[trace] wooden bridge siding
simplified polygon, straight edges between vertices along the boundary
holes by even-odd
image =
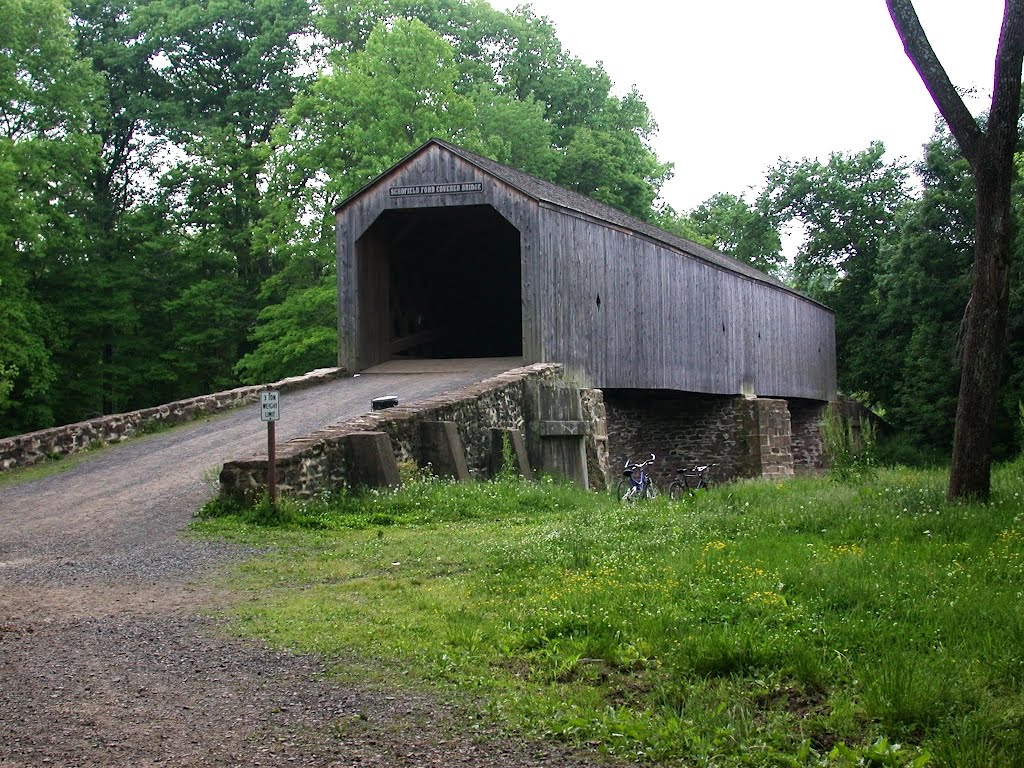
[[[605,320],[610,310],[602,276],[606,269],[606,254],[602,240],[592,240],[593,224],[543,204],[540,209],[539,224],[540,236],[529,271],[539,285],[536,322],[541,331],[541,350],[545,359],[567,363],[570,370],[588,379],[595,368],[602,368],[607,357],[619,352],[607,338]],[[571,360],[560,357],[568,346],[574,351]],[[601,306],[596,304],[600,294]]]
[[[384,211],[479,205],[490,205],[519,230],[522,285],[523,355],[527,362],[543,360],[539,328],[535,322],[539,283],[531,270],[535,260],[538,206],[536,202],[460,158],[434,146],[376,182],[336,211],[337,265],[339,288],[339,365],[355,371],[365,366],[367,361],[387,352],[362,348],[379,328],[363,319],[360,302],[386,300],[387,278],[378,261],[383,244],[374,242],[375,234],[359,243],[360,239]],[[476,182],[482,182],[483,192],[391,197],[389,188],[436,184]],[[375,343],[383,349],[388,346],[389,330],[384,328],[384,340],[376,339]]]
[[[355,297],[358,285],[355,276],[354,241],[350,216],[342,215],[340,211],[335,212],[336,258],[336,277],[338,285],[337,299],[338,329],[338,365],[351,371],[355,369],[357,349],[356,338],[358,326]]]
[[[576,281],[580,294],[580,306],[577,320],[571,320],[576,326],[575,333],[579,334],[581,358],[591,361],[594,368],[604,368],[607,364],[609,346],[608,339],[608,327],[607,294],[602,277],[607,269],[608,254],[603,241],[588,243],[588,248],[578,248],[576,243],[589,241],[588,229],[593,225],[587,220],[573,218],[569,245],[575,252],[574,265],[578,272]],[[574,333],[571,326],[568,333]]]
[[[370,367],[389,360],[391,331],[389,324],[390,316],[388,311],[390,253],[387,247],[387,232],[376,231],[367,235],[361,247],[363,257],[356,262],[356,282],[359,287],[359,302],[356,308],[357,313],[358,357],[359,368]]]
[[[599,292],[598,277],[603,260],[603,250],[588,243],[584,248],[576,246],[581,242],[587,242],[588,222],[567,216],[564,220],[565,226],[558,229],[556,246],[553,252],[554,284],[557,292],[549,298],[557,305],[565,304],[565,296],[558,293],[557,287],[561,285],[573,285],[579,302],[574,311],[565,312],[572,307],[560,306],[561,311],[555,313],[557,337],[563,339],[571,338],[581,360],[596,360],[600,357],[599,350],[603,343],[603,325],[596,301]]]
[[[758,395],[827,399],[833,395],[834,364],[820,351],[832,348],[832,315],[821,307],[785,291],[732,274],[645,239],[586,218],[544,206],[539,223],[544,234],[538,267],[547,285],[538,308],[545,358],[565,363],[590,385],[601,387],[668,389],[719,394],[751,392]],[[603,299],[600,310],[596,305],[596,295]]]

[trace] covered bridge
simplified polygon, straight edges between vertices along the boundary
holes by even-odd
[[[582,385],[602,390],[607,407],[612,462],[656,452],[671,463],[720,461],[723,475],[752,474],[742,454],[750,449],[736,432],[749,429],[749,401],[768,402],[754,418],[754,426],[785,416],[793,466],[811,466],[819,460],[812,433],[823,404],[835,397],[834,317],[830,310],[755,269],[578,194],[439,140],[431,140],[339,205],[336,212],[339,295],[339,364],[354,372],[398,357],[517,357],[526,363],[559,362]]]

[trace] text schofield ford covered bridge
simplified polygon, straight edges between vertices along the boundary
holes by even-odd
[[[676,464],[718,461],[721,475],[784,475],[821,459],[815,428],[821,407],[835,396],[834,318],[830,310],[753,268],[570,191],[439,140],[431,140],[341,204],[336,210],[339,290],[339,364],[354,372],[394,358],[515,356],[527,363],[560,362],[574,381],[605,392],[612,463],[654,451],[665,458],[663,473]]]

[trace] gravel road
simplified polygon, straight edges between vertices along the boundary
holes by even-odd
[[[597,758],[483,733],[457,713],[465,711],[424,695],[339,685],[328,677],[322,659],[281,653],[228,636],[210,613],[234,598],[203,583],[211,569],[248,555],[232,545],[193,541],[180,537],[193,512],[214,493],[216,473],[225,460],[262,450],[266,435],[256,405],[104,449],[64,472],[0,488],[0,766],[272,766],[584,766]],[[282,396],[279,442],[366,412],[371,397],[395,393],[406,403],[477,381],[512,366],[494,359],[418,373],[392,373],[389,368]]]

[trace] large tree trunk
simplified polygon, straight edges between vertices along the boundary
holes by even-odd
[[[992,104],[984,132],[962,101],[926,37],[911,0],[885,0],[906,51],[973,170],[976,187],[975,255],[972,294],[966,313],[966,325],[961,355],[962,367],[948,495],[951,500],[988,497],[990,489],[992,432],[1003,361],[1009,297],[1009,269],[1012,258],[1013,222],[1010,202],[1020,110],[1022,66],[1024,62],[1024,0],[1006,0],[996,55]]]
[[[1013,233],[1010,199],[1010,180],[1001,178],[1006,165],[987,155],[975,165],[976,198],[975,253],[971,299],[966,312],[965,332],[962,341],[962,369],[948,491],[950,500],[969,498],[987,498],[989,494],[993,426],[1006,346],[1005,341],[1008,314],[1010,271]]]

